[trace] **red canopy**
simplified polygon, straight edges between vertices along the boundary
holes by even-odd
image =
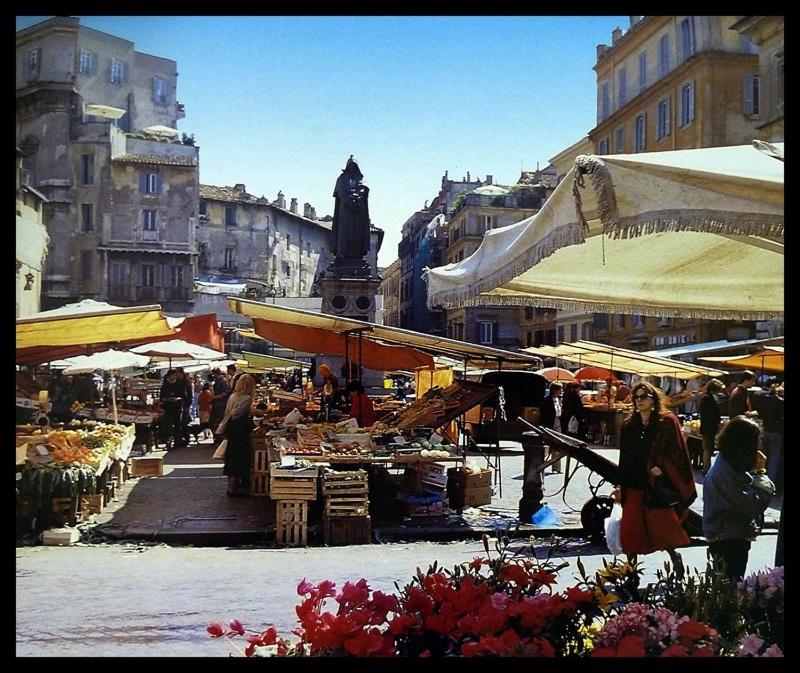
[[[433,367],[433,356],[410,347],[389,345],[377,342],[366,337],[359,338],[357,334],[348,335],[335,331],[256,318],[252,318],[255,332],[260,336],[285,347],[304,352],[344,356],[351,362],[360,363],[365,368],[380,371],[403,370],[412,370],[418,367]]]
[[[609,370],[601,367],[593,366],[588,366],[580,369],[574,373],[574,377],[578,380],[587,380],[606,381],[610,380],[615,381],[619,379]]]

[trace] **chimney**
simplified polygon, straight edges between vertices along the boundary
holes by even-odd
[[[274,203],[276,206],[280,208],[285,210],[286,208],[286,202],[283,194],[282,191],[279,191],[277,197],[276,201]]]
[[[310,204],[306,202],[305,204],[304,202],[304,217],[308,219],[310,219],[311,212],[311,208]]]
[[[601,58],[608,49],[608,45],[602,44],[598,44],[596,47],[596,55],[598,60]]]
[[[612,46],[615,45],[622,36],[623,32],[622,31],[619,27],[616,27],[612,32]]]
[[[297,214],[298,210],[298,205],[297,198],[293,198],[291,199],[290,208],[290,212]]]
[[[486,185],[492,185],[493,183],[493,175],[487,174],[486,179],[485,181]]]
[[[467,172],[466,177],[466,181],[468,182],[472,181],[470,179],[470,174],[471,173]]]
[[[234,187],[234,191],[238,193],[244,193],[246,192],[245,185],[241,183],[237,183]]]
[[[632,27],[639,22],[642,18],[642,16],[629,16],[630,27]]]
[[[309,219],[316,221],[317,219],[316,211],[314,207],[310,207],[310,212]]]

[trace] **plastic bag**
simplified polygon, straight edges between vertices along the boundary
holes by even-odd
[[[605,521],[605,534],[607,546],[610,552],[615,555],[623,554],[621,542],[621,531],[622,507],[620,503],[615,503],[609,516]]]
[[[568,426],[567,431],[571,434],[577,435],[579,430],[579,421],[575,415],[573,415],[568,422]]]
[[[301,413],[298,408],[294,408],[292,411],[287,414],[282,423],[283,427],[288,427],[293,426],[298,424],[303,417]]]
[[[560,524],[560,520],[556,513],[547,505],[545,504],[533,514],[531,521],[534,525],[552,526]]]
[[[227,447],[228,441],[227,439],[223,439],[221,443],[217,447],[212,457],[213,459],[224,460]]]

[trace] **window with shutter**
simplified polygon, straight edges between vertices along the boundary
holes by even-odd
[[[627,100],[627,80],[626,69],[622,68],[618,74],[618,108],[622,108],[626,104]]]
[[[81,157],[81,181],[83,185],[90,185],[94,184],[94,156],[91,154],[83,154]]]
[[[646,146],[646,112],[636,117],[635,124],[635,133],[634,152],[643,152]]]
[[[608,117],[610,113],[610,102],[609,85],[607,81],[601,85],[601,100],[600,119],[602,120]]]
[[[760,79],[759,75],[749,74],[744,77],[743,98],[743,111],[746,116],[756,116],[759,114],[760,102]]]
[[[619,154],[624,153],[624,126],[621,126],[616,129],[615,134],[615,152]]]
[[[122,85],[125,81],[125,76],[126,64],[122,61],[113,58],[111,61],[110,82],[115,84]]]
[[[155,76],[153,79],[153,101],[160,103],[167,103],[167,82],[165,79]]]
[[[694,118],[694,82],[693,80],[681,86],[680,114],[679,117],[679,126],[686,126],[692,122]]]
[[[666,76],[669,72],[670,68],[670,39],[669,34],[665,34],[660,38],[659,45],[659,75],[662,77]]]
[[[560,342],[564,342],[565,331],[565,327],[562,325],[557,327],[557,340]]]
[[[641,92],[645,90],[647,86],[647,52],[642,52],[639,56],[638,62],[639,68],[639,91]]]
[[[695,34],[693,17],[685,17],[680,23],[681,55],[683,60],[685,60],[692,56],[695,52]]]
[[[570,325],[570,341],[574,342],[578,340],[578,323]]]
[[[79,57],[79,73],[88,75],[92,73],[92,67],[93,63],[92,54],[89,50],[81,49]]]
[[[93,204],[81,204],[81,209],[82,231],[87,232],[93,231]]]
[[[160,189],[160,184],[159,177],[158,173],[152,172],[147,172],[145,178],[144,189],[145,193],[151,194],[155,194],[159,193]]]
[[[40,68],[41,54],[41,49],[39,48],[28,51],[27,66],[28,75],[34,76],[38,76]]]
[[[668,136],[670,132],[670,98],[665,98],[657,103],[657,113],[656,136],[656,140],[661,140]]]
[[[225,226],[236,226],[236,205],[231,204],[225,206]]]
[[[143,230],[148,231],[156,231],[156,210],[148,209],[143,211]]]
[[[142,287],[155,287],[155,264],[143,264],[141,268],[142,268]]]

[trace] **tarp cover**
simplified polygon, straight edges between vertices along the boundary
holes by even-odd
[[[699,358],[700,360],[748,369],[759,370],[770,372],[784,372],[784,348],[775,346],[777,347],[769,347],[754,353],[738,356],[712,356]]]
[[[63,373],[67,375],[74,375],[92,372],[96,370],[111,371],[136,367],[146,367],[150,361],[150,357],[127,352],[110,349],[110,350],[75,358],[76,363],[66,368]]]
[[[434,365],[432,357],[413,348],[378,343],[368,338],[363,338],[359,347],[359,337],[330,330],[296,324],[253,318],[254,329],[257,334],[284,347],[310,353],[345,356],[352,362],[360,363],[365,368],[380,371],[399,369],[412,369],[417,367]]]
[[[724,374],[720,370],[709,367],[656,356],[586,340],[581,340],[571,343],[563,343],[554,347],[548,346],[524,349],[543,356],[566,360],[570,362],[645,376],[672,377],[691,379],[700,376],[718,376]]]
[[[169,327],[159,305],[123,308],[86,300],[75,304],[16,320],[16,345],[18,358],[33,354],[29,349],[51,349],[55,347],[78,346],[84,347],[93,344],[114,344],[134,339],[145,339],[171,335],[175,332]],[[78,355],[81,351],[70,353],[54,348],[54,358]]]
[[[538,213],[518,223],[487,232],[479,249],[464,261],[426,271],[429,306],[500,305],[528,305],[599,312],[726,319],[783,319],[783,236],[784,228],[783,163],[749,145],[741,146],[605,156],[581,155]]]

